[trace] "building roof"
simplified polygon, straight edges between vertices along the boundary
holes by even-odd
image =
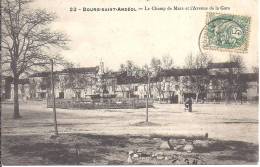
[[[2,79],[6,80],[10,80],[11,79],[12,81],[12,76],[8,76],[2,75]]]
[[[18,84],[29,84],[29,79],[27,78],[23,78],[25,79],[20,79],[18,80]],[[4,78],[6,83],[13,83],[13,77],[11,76],[5,76],[5,78]]]
[[[119,85],[130,84],[139,83],[141,84],[145,84],[149,81],[148,80],[147,76],[140,77],[130,76],[119,76],[121,77],[117,77],[117,84]],[[150,83],[153,83],[158,81],[159,79],[159,77],[150,77]]]
[[[108,72],[103,74],[102,77],[103,79],[116,78],[120,77],[121,76],[126,76],[126,72],[118,71],[116,72]]]
[[[61,73],[97,73],[99,69],[99,67],[97,66],[95,67],[89,67],[75,68],[68,68],[61,71]]]
[[[144,78],[142,77],[128,76],[120,76],[118,77],[117,78],[117,84],[121,85],[126,84],[141,83],[145,82],[144,81]]]
[[[19,79],[18,83],[21,84],[29,84],[29,79],[27,78],[23,79]]]
[[[29,78],[38,77],[48,77],[50,74],[50,72],[37,72],[39,73],[35,73],[29,76]]]
[[[238,67],[238,64],[235,62],[222,62],[220,63],[209,63],[208,66],[209,69],[220,68],[234,68]]]
[[[231,77],[233,78],[238,77],[238,79],[242,81],[251,82],[258,81],[259,75],[258,73],[250,73],[234,74],[220,74],[222,73],[215,75],[209,75],[210,78],[223,79],[227,79]]]
[[[54,74],[67,73],[97,73],[99,68],[97,65],[96,67],[92,67],[76,68],[67,68],[60,71],[54,71]],[[30,78],[35,77],[47,77],[52,73],[48,71],[49,72],[44,71],[46,72],[41,72],[35,73],[29,76]]]
[[[259,77],[259,73],[244,73],[240,74],[240,76],[241,80],[249,82],[256,81],[258,81]]]
[[[206,68],[192,69],[173,69],[175,68],[167,70],[162,70],[159,74],[159,76],[182,76],[197,75],[203,75],[208,74],[208,72]]]

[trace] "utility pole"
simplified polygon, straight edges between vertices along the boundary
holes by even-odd
[[[58,136],[57,120],[56,115],[56,111],[55,96],[55,91],[54,82],[53,65],[54,63],[52,59],[50,60],[51,62],[51,83],[52,91],[53,105],[54,122],[54,125],[55,135]]]
[[[148,102],[150,93],[150,78],[149,71],[147,68],[147,86],[146,101],[146,122],[148,122],[148,104],[149,106]]]

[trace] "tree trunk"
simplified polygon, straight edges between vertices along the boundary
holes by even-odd
[[[161,91],[158,91],[159,95],[159,102],[161,105],[161,97],[162,99]]]
[[[162,92],[162,95],[163,101],[164,103],[165,95],[164,97],[164,92]]]
[[[231,90],[227,90],[226,95],[226,103],[229,104],[231,100],[231,95],[232,97],[231,92]]]
[[[243,93],[241,93],[240,96],[240,104],[243,104]]]
[[[196,103],[198,103],[198,99],[199,93],[196,93]]]
[[[234,98],[236,104],[237,102],[237,100],[238,94],[236,93],[233,94]]]
[[[21,118],[19,110],[19,104],[18,89],[18,80],[20,80],[16,77],[15,76],[13,81],[14,87],[14,113],[13,118],[16,119]]]

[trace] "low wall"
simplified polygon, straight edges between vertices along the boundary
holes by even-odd
[[[82,99],[77,100],[71,99],[55,99],[56,108],[71,109],[75,108],[76,109],[130,109],[145,108],[146,106],[146,99],[142,99],[130,98],[132,99],[124,98],[115,98],[111,99],[106,99],[99,101],[93,101]],[[47,106],[48,108],[52,108],[53,107],[53,103],[52,99],[48,99],[47,102]],[[152,100],[148,100],[148,107],[153,107],[153,102]]]

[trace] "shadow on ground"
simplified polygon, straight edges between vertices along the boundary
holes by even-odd
[[[116,136],[88,134],[61,134],[56,138],[49,136],[42,136],[38,135],[32,136],[2,136],[2,159],[4,165],[95,165],[105,165],[110,164],[117,165],[128,164],[128,155],[130,151],[136,152],[141,155],[138,157],[131,163],[136,164],[178,164],[187,164],[191,162],[198,164],[256,164],[258,160],[258,146],[250,143],[235,141],[222,141],[202,138],[198,138],[181,136],[177,137],[173,136],[151,136],[147,137],[139,136]],[[171,144],[170,148],[162,148],[161,144],[166,141]],[[182,148],[190,144],[194,145],[192,151],[188,151]]]

